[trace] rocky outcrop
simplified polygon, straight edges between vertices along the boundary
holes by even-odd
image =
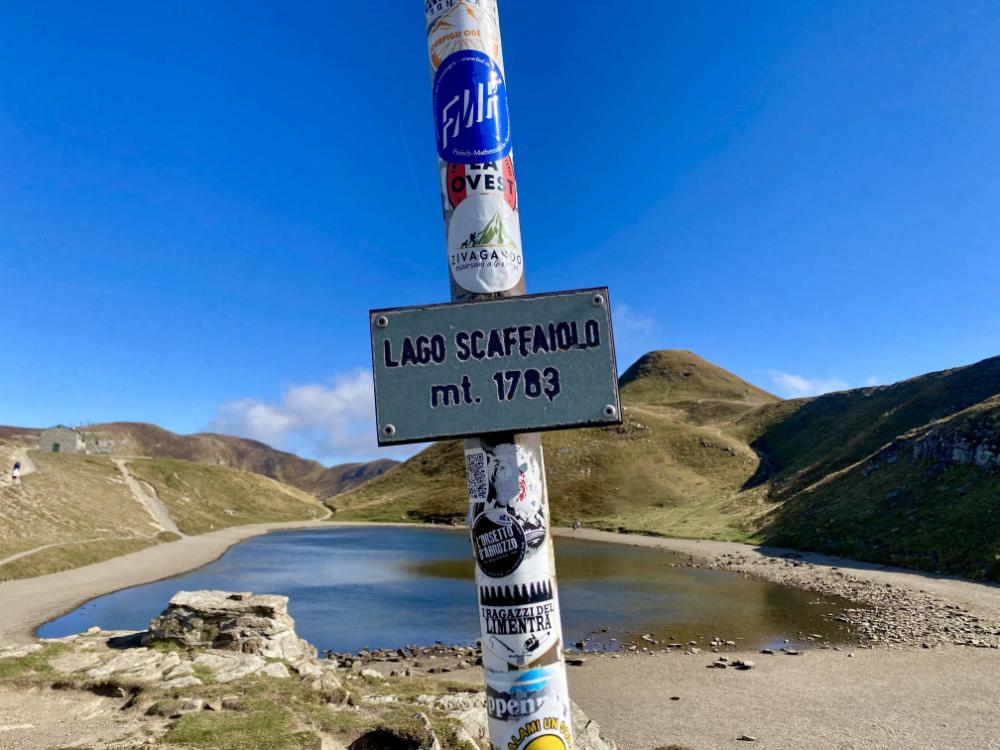
[[[931,433],[913,445],[913,460],[929,459],[946,464],[973,465],[984,467],[993,465],[1000,466],[1000,448],[993,440],[993,435],[982,436],[956,433],[940,435]]]
[[[902,458],[908,457],[915,461],[929,461],[940,467],[959,465],[972,465],[985,468],[1000,467],[1000,436],[988,416],[977,419],[972,419],[959,426],[944,424],[902,436],[888,444],[867,460],[864,466],[864,473],[867,477],[884,466],[894,464]]]
[[[209,590],[176,593],[160,616],[151,621],[144,643],[169,642],[185,647],[230,651],[293,662],[317,655],[315,649],[295,633],[293,620],[287,611],[288,597],[273,595],[254,595],[249,592],[237,593]]]

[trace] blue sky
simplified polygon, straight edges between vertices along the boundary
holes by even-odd
[[[258,437],[329,462],[376,457],[370,415],[367,309],[447,300],[448,290],[421,2],[3,3],[0,7],[0,318],[0,424],[39,425],[120,420],[151,421],[181,433],[216,428]],[[501,17],[529,291],[609,285],[622,365],[653,348],[687,348],[782,396],[885,382],[1000,354],[1000,100],[995,85],[1000,63],[1000,4],[984,2],[567,3],[501,0]]]

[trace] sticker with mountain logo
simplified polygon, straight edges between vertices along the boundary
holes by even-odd
[[[517,285],[523,273],[523,263],[518,216],[502,195],[471,195],[458,205],[449,221],[448,234],[449,266],[456,283],[467,291],[475,293],[492,293],[506,291]]]

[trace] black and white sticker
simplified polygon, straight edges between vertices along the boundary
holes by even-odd
[[[475,519],[472,528],[472,539],[477,566],[482,573],[491,578],[500,578],[508,576],[517,570],[525,556],[527,545],[524,531],[516,520],[503,510],[480,513]]]
[[[558,660],[561,630],[552,581],[547,579],[517,584],[479,586],[480,615],[482,624],[484,663],[487,669],[500,670],[552,663]]]

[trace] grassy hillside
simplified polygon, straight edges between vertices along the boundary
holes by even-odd
[[[629,379],[622,391],[625,423],[617,427],[546,433],[544,447],[553,519],[560,524],[580,519],[602,528],[669,532],[683,535],[735,539],[747,539],[752,518],[764,511],[759,493],[737,493],[756,471],[759,459],[746,443],[728,434],[725,424],[776,398],[688,352],[658,352],[645,357],[625,374]],[[458,442],[434,445],[387,474],[328,502],[340,518],[380,520],[464,520],[467,505],[463,467]],[[660,383],[662,378],[680,378],[676,382]]]
[[[973,453],[997,456],[1000,437],[993,428],[1000,388],[1000,357],[886,386],[833,393],[816,398],[783,401],[686,351],[663,351],[646,354],[621,377],[625,422],[621,427],[547,433],[544,440],[552,516],[557,524],[581,520],[594,527],[691,537],[770,542],[977,576],[1000,576],[994,562],[1000,550],[1000,528],[994,507],[1000,492],[1000,461],[971,464],[949,448],[930,455],[925,446],[979,425]],[[435,445],[377,479],[329,501],[338,518],[447,521],[464,519],[467,504],[460,446],[454,442]],[[870,469],[890,446],[896,446],[900,459],[875,472]]]
[[[301,520],[321,517],[324,511],[313,496],[264,476],[223,466],[212,466],[174,459],[153,459],[129,461],[129,469],[133,476],[152,486],[160,500],[166,505],[171,517],[183,534],[198,534],[224,527],[252,523]]]
[[[36,471],[24,473],[20,485],[12,485],[7,475],[0,484],[0,562],[0,580],[33,576],[81,566],[175,539],[176,535],[162,531],[129,488],[121,472],[107,456],[59,454],[31,450],[26,461],[22,444],[0,439],[0,465],[6,473],[16,458],[27,468],[33,463]],[[227,526],[259,522],[301,520],[321,517],[326,511],[311,495],[268,478],[224,466],[203,465],[177,459],[130,460],[127,465],[135,478],[146,483],[165,505],[183,534],[196,534]]]
[[[155,536],[159,530],[137,504],[116,467],[106,457],[82,456],[31,452],[38,471],[24,476],[20,486],[0,485],[0,560],[41,547],[46,548],[0,566],[0,581],[74,567],[105,559],[156,543]],[[13,463],[15,444],[0,440],[0,464],[6,472]]]
[[[880,449],[863,460],[832,474],[778,506],[762,526],[762,536],[770,543],[825,550],[851,557],[931,570],[944,570],[1000,580],[1000,444],[1000,395],[943,419],[910,431]]]
[[[706,399],[737,402],[741,404],[772,403],[780,401],[778,397],[755,386],[690,352],[681,350],[648,352],[624,372],[620,379],[621,396],[626,400],[639,403],[673,403]]]
[[[797,408],[782,418],[767,413],[786,406],[762,408],[761,413],[770,424],[751,445],[767,456],[775,490],[788,495],[867,456],[906,432],[957,413],[997,394],[1000,390],[1000,356],[969,366],[928,374],[887,386],[851,390],[828,394],[818,398],[793,402]]]
[[[783,401],[687,351],[661,351],[641,357],[621,378],[624,423],[617,427],[547,433],[543,439],[552,513],[555,523],[581,521],[596,528],[700,538],[758,541],[999,580],[1000,530],[1000,357],[883,386]],[[253,441],[218,435],[179,436],[148,424],[116,423],[85,428],[89,436],[115,441],[117,454],[153,455],[154,459],[129,461],[133,475],[153,488],[184,533],[198,533],[228,525],[315,517],[320,509],[309,493],[323,497],[339,519],[461,522],[468,508],[460,443],[437,443],[401,465],[379,462],[327,468]],[[35,453],[40,471],[25,477],[22,488],[0,488],[0,558],[50,544],[54,545],[0,567],[0,578],[81,564],[157,541],[155,529],[108,458]],[[30,429],[0,429],[0,461],[10,464],[16,442],[30,439]]]

